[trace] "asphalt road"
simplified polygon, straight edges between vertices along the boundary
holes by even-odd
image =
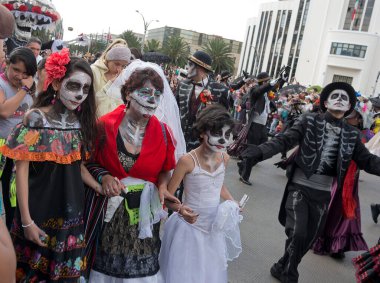
[[[273,164],[280,159],[280,154],[272,158],[260,163],[253,168],[251,179],[253,186],[243,185],[238,179],[236,160],[231,159],[226,173],[225,182],[235,199],[239,199],[246,193],[250,198],[243,212],[244,219],[240,226],[243,250],[239,258],[230,263],[228,269],[230,283],[264,283],[279,282],[272,278],[269,271],[272,264],[280,258],[283,252],[286,237],[283,228],[277,220],[278,212],[286,182],[285,171],[276,168]],[[336,283],[355,282],[354,268],[351,263],[351,259],[362,252],[348,252],[343,260],[336,260],[327,256],[314,255],[310,250],[302,261],[299,267],[300,278],[299,282],[314,283],[320,282],[329,283]],[[380,237],[380,225],[373,222],[370,213],[370,204],[374,202],[380,203],[380,178],[361,171],[359,187],[359,193],[362,221],[362,232],[369,247],[373,246]]]

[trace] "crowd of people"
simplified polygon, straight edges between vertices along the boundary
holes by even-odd
[[[348,83],[336,82],[327,85],[322,90],[287,84],[289,79],[289,68],[285,67],[273,78],[265,71],[254,77],[246,73],[234,80],[229,70],[214,75],[211,56],[203,51],[197,51],[189,57],[187,70],[143,61],[139,50],[130,48],[124,40],[116,39],[96,58],[78,58],[63,47],[46,52],[39,38],[31,38],[25,46],[7,50],[8,56],[0,65],[0,176],[1,180],[0,213],[5,215],[5,225],[0,219],[0,275],[9,282],[156,282],[214,282],[228,282],[227,270],[228,262],[238,257],[242,250],[239,227],[242,219],[243,202],[236,201],[223,181],[230,156],[238,157],[238,177],[243,184],[251,186],[250,176],[255,164],[282,152],[283,160],[278,166],[287,169],[289,178],[278,217],[287,235],[284,254],[271,268],[270,273],[281,282],[298,282],[298,265],[310,247],[317,253],[342,257],[346,251],[369,251],[355,259],[358,281],[379,279],[379,245],[369,249],[361,234],[358,195],[358,174],[361,169],[380,176],[379,138],[380,118],[380,98],[367,98],[358,94]],[[380,212],[380,204],[371,207],[375,223]],[[296,148],[287,159],[287,152]]]

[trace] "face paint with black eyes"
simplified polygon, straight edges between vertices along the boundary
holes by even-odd
[[[225,152],[227,151],[227,147],[232,143],[232,127],[230,126],[224,125],[221,129],[214,132],[212,131],[207,131],[206,134],[207,139],[205,140],[207,145],[212,151],[217,152]]]
[[[327,109],[335,111],[340,111],[345,112],[349,110],[351,106],[349,97],[348,93],[344,90],[340,89],[336,89],[330,94],[327,100],[326,107]]]
[[[138,112],[143,115],[152,116],[155,112],[159,104],[162,93],[161,91],[154,88],[150,81],[147,81],[141,89],[137,89],[130,94],[131,100],[131,107],[133,108]]]
[[[61,89],[59,94],[59,98],[64,106],[69,110],[74,110],[79,107],[88,96],[91,84],[91,77],[84,72],[80,71],[74,71],[72,75],[62,81]]]

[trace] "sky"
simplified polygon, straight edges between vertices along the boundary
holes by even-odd
[[[136,11],[137,9],[143,14],[146,21],[159,20],[159,22],[152,21],[148,29],[169,26],[196,31],[202,33],[218,35],[230,39],[243,41],[247,20],[258,15],[259,4],[266,2],[273,2],[277,0],[231,0],[227,1],[203,0],[182,1],[166,0],[137,0],[133,1],[123,0],[52,0],[53,3],[63,19],[64,33],[64,40],[68,40],[76,38],[80,33],[107,33],[109,29],[112,34],[119,34],[127,30],[131,30],[138,33],[144,33],[144,26],[142,18]],[[74,31],[68,31],[68,27],[72,27]]]

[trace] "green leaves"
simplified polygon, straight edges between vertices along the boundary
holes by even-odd
[[[223,70],[227,70],[231,72],[233,71],[234,67],[234,60],[230,52],[230,47],[226,42],[219,38],[209,40],[203,48],[203,50],[211,56],[212,60],[212,67],[215,72],[215,73],[219,73]]]
[[[178,66],[183,67],[186,65],[190,51],[190,47],[187,42],[185,42],[183,38],[177,35],[172,35],[174,36],[169,37],[167,41],[164,44],[162,52],[171,58],[171,63]]]
[[[132,30],[126,30],[128,31],[124,31],[120,36],[120,38],[124,39],[127,43],[129,48],[134,47],[140,50],[141,48],[141,44],[140,42]]]

